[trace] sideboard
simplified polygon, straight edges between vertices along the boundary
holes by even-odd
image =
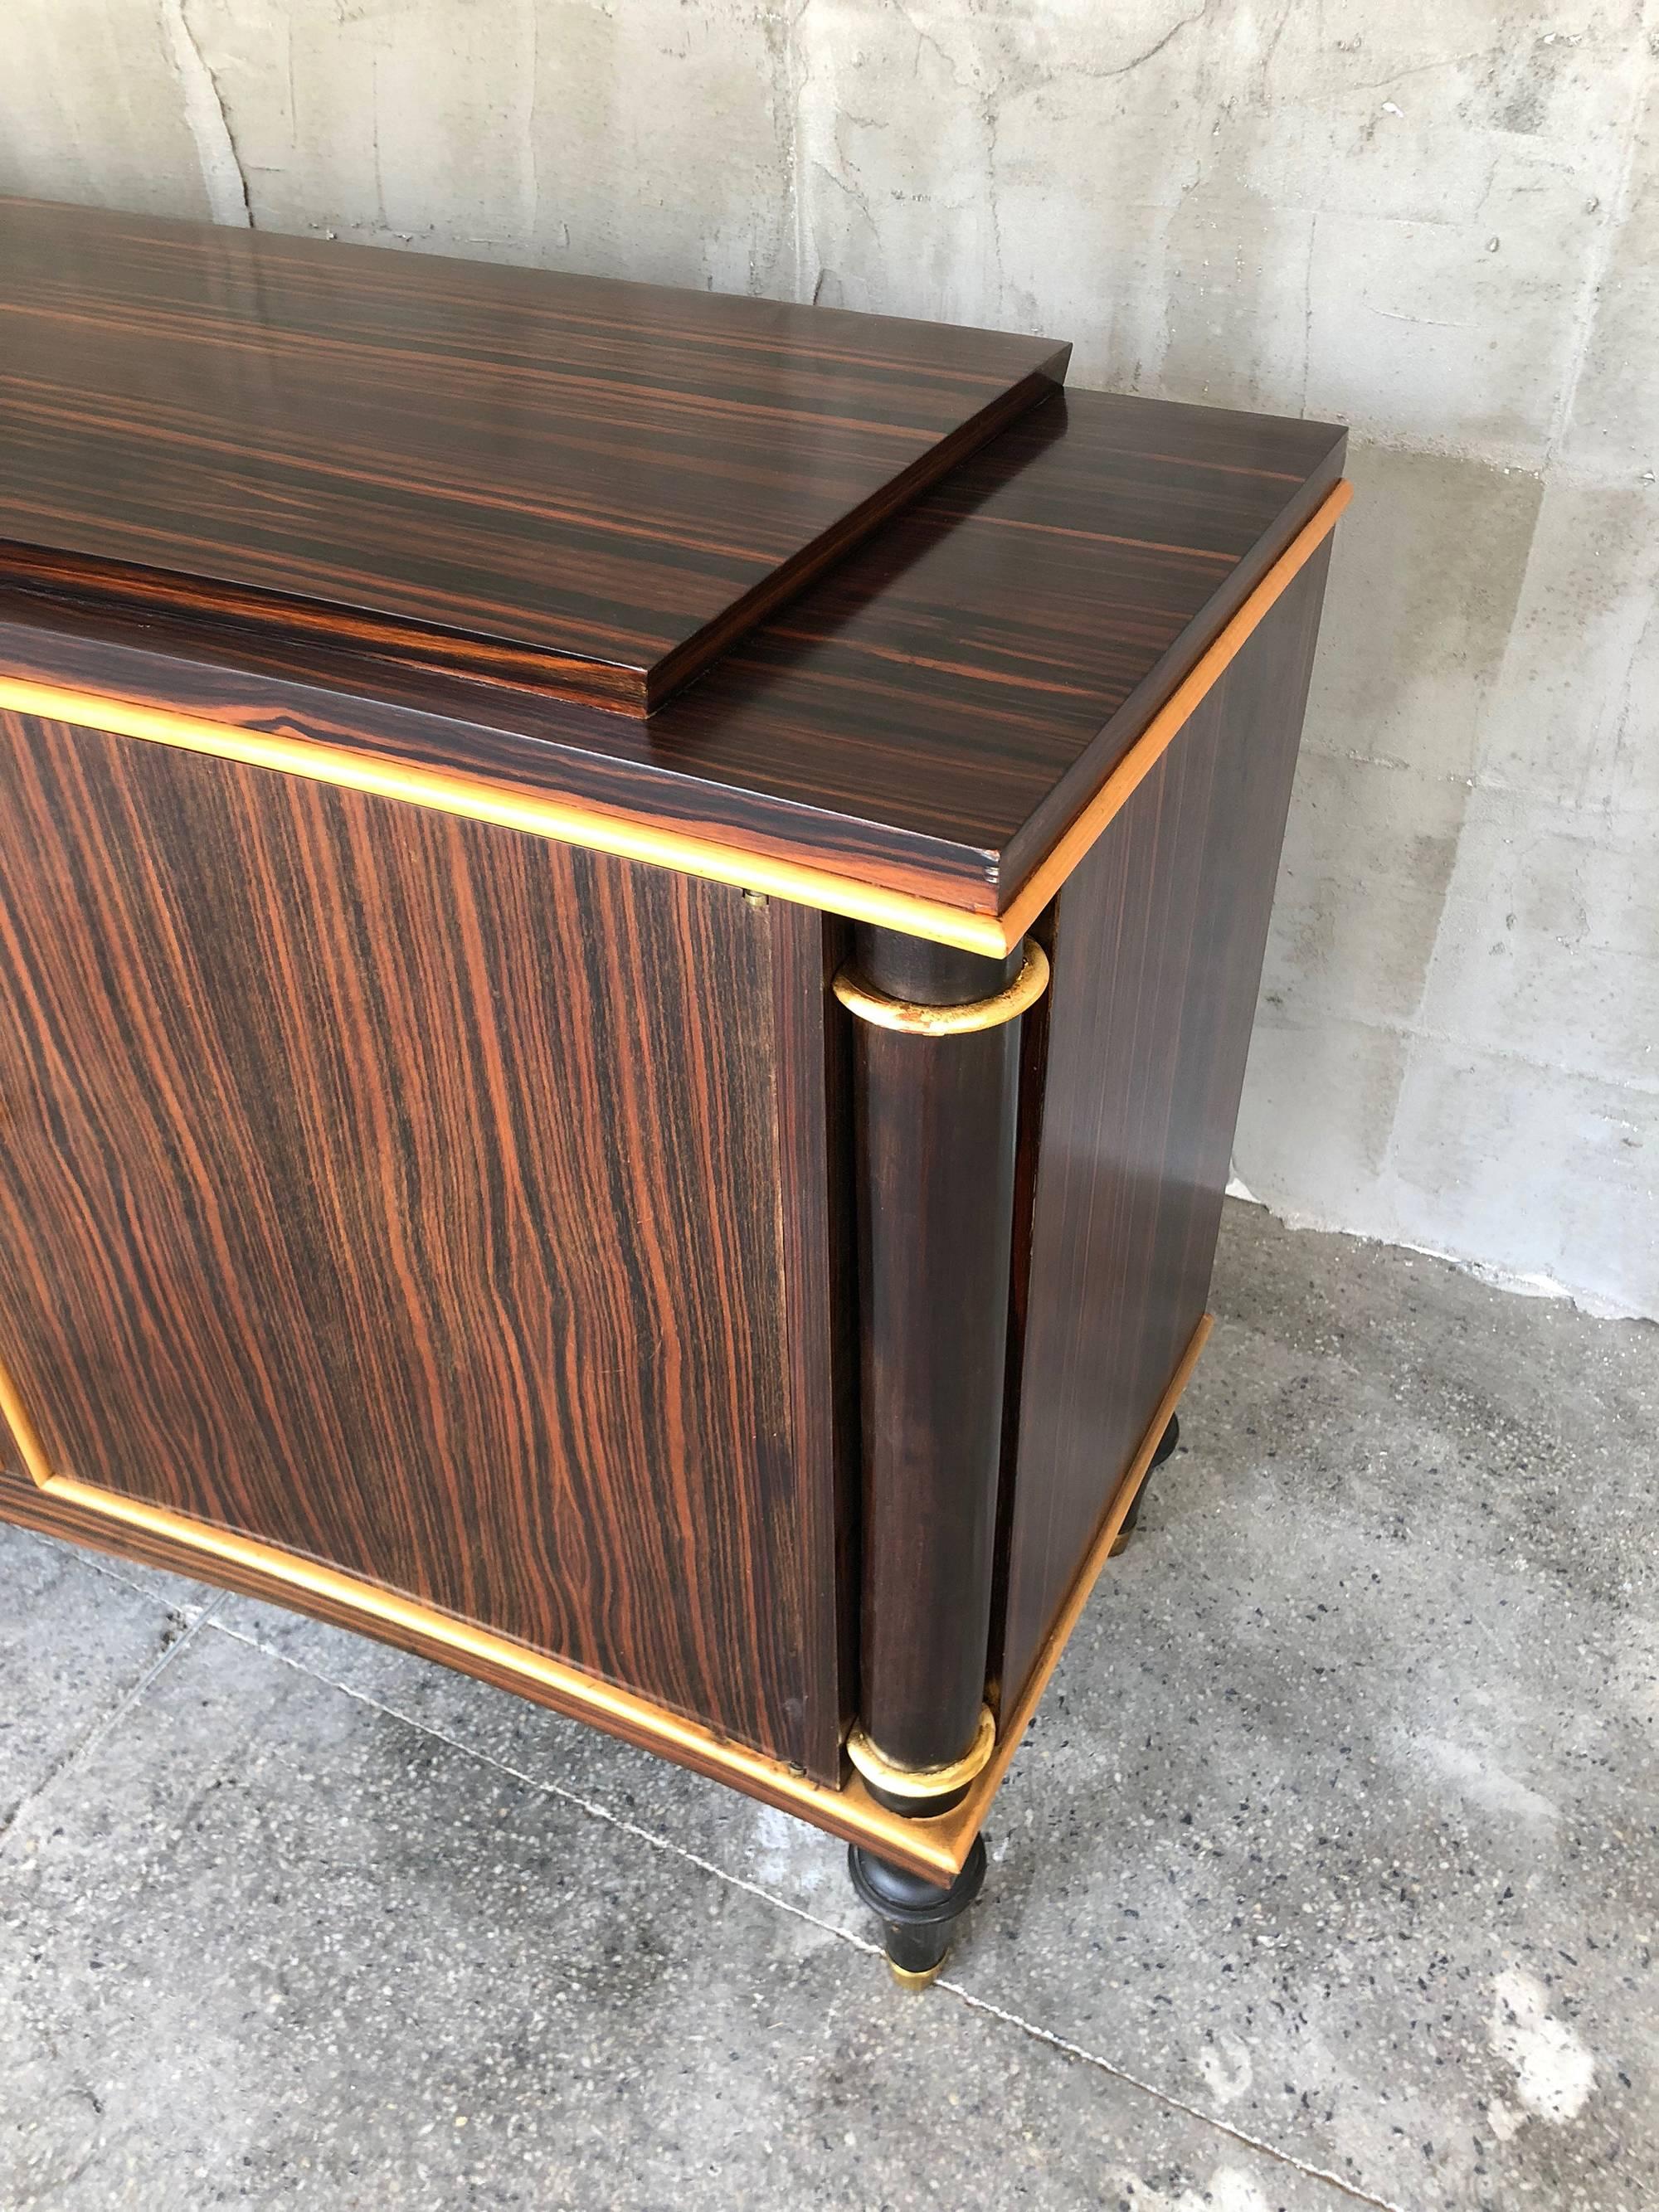
[[[842,1837],[901,1980],[927,1981],[983,1878],[985,1816],[1093,1583],[1124,1532],[1206,1334],[1206,1301],[1342,476],[1344,433],[1328,425],[1065,389],[1068,348],[1042,339],[9,201],[0,222],[0,1517],[282,1602],[447,1663],[699,1771]]]

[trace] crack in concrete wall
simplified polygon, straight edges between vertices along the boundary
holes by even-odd
[[[160,0],[161,18],[173,67],[180,86],[184,116],[194,142],[212,219],[223,225],[252,228],[253,220],[246,179],[216,76],[205,60],[189,20],[185,0]]]

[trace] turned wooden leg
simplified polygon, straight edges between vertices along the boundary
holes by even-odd
[[[861,1845],[849,1845],[848,1865],[854,1892],[882,1923],[885,1954],[894,1978],[903,1987],[920,1990],[937,1978],[949,1953],[956,1922],[979,1895],[987,1867],[983,1838],[976,1838],[961,1872],[951,1884],[941,1887],[876,1857]]]
[[[1041,948],[1029,941],[1000,961],[868,927],[855,933],[852,958],[835,980],[836,996],[853,1018],[860,1296],[863,1471],[859,1711],[848,1755],[880,1803],[921,1820],[957,1805],[994,1753],[997,1731],[986,1694],[1008,1314],[1020,1015],[1044,988],[1048,967]],[[855,1888],[883,1923],[889,1962],[907,1986],[930,1981],[943,1960],[953,1923],[980,1890],[986,1855],[978,1839],[955,1881],[940,1887],[854,1849],[850,1860]]]
[[[1178,1418],[1172,1415],[1111,1547],[1109,1557],[1117,1557],[1127,1548],[1138,1521],[1152,1473],[1172,1455],[1178,1444],[1180,1432]]]

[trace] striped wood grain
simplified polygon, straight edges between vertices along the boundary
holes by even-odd
[[[824,1778],[836,1774],[844,1668],[835,1625],[835,1462],[820,1191],[785,1188],[781,1146],[807,1146],[824,1109],[821,925],[726,889],[357,794],[10,714],[0,719],[0,1352],[52,1469],[329,1565],[582,1668]]]
[[[1304,559],[1337,517],[1343,436],[1333,428],[1076,392],[1039,409],[959,467],[647,720],[321,649],[298,635],[225,635],[199,623],[88,612],[19,592],[0,592],[0,673],[228,731],[222,742],[319,745],[357,761],[359,775],[434,777],[507,806],[592,823],[592,837],[672,841],[738,873],[749,860],[922,903],[964,949],[1002,951],[1012,939],[996,927],[1076,824],[1097,824],[1180,694],[1177,720],[1283,580],[1282,559]],[[906,928],[896,916],[865,911],[859,918]]]
[[[995,1667],[1012,1699],[1020,1690],[1205,1311],[1328,559],[1322,547],[1066,884],[1055,910],[1040,1136],[1036,1141],[1003,1649]]]
[[[1059,388],[1070,349],[1055,341],[0,198],[0,574],[94,602],[189,617],[528,685],[641,715],[994,431]]]

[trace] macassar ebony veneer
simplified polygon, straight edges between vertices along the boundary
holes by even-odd
[[[121,216],[14,200],[0,202],[0,375],[8,435],[0,448],[0,575],[137,611],[210,611],[289,642],[307,637],[644,713],[959,458],[1063,381],[1069,348],[1044,341],[650,287]]]
[[[984,1875],[984,1814],[1102,1563],[1118,1542],[1204,1339],[1208,1280],[1341,479],[1337,429],[1059,390],[1064,345],[4,202],[0,208],[0,1516],[279,1601],[443,1661],[677,1759],[842,1836],[901,1979],[927,1981]]]

